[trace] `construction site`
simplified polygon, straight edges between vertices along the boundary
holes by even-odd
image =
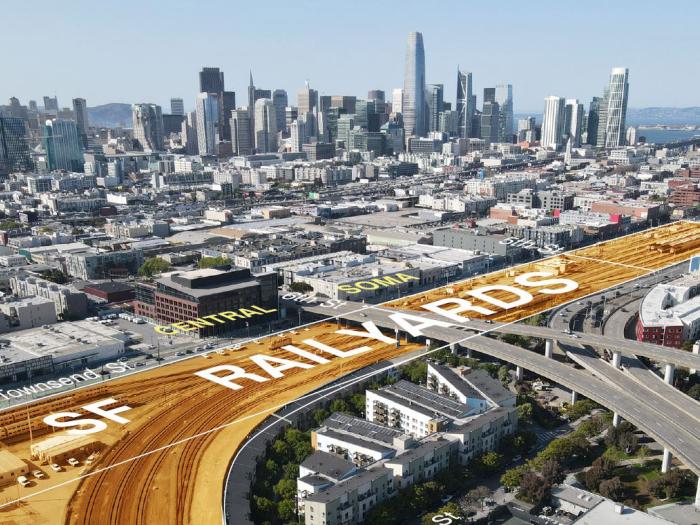
[[[15,483],[0,488],[0,524],[196,524],[221,523],[221,493],[229,462],[259,423],[278,408],[349,373],[369,365],[424,348],[423,342],[402,342],[401,346],[335,333],[340,325],[335,321],[321,321],[311,325],[246,343],[243,347],[198,356],[0,413],[1,448],[27,464],[30,471],[39,469],[49,476],[25,487]],[[532,302],[484,318],[504,322],[515,321],[688,259],[700,246],[700,225],[682,222],[464,281],[386,304],[404,310],[421,310],[424,304],[450,297],[470,297],[468,292],[490,285],[513,285],[513,277],[528,272],[541,272],[575,281],[579,287],[563,294],[538,293],[531,287]],[[344,352],[367,344],[372,350],[345,358],[334,358],[312,367],[285,370],[284,376],[272,381],[247,383],[245,388],[236,390],[215,385],[194,374],[202,369],[224,364],[245,367],[251,356],[262,354],[290,360],[300,357],[283,348],[289,344],[302,346],[310,338]],[[130,407],[128,424],[109,423],[108,428],[86,439],[67,438],[67,432],[54,429],[42,421],[48,414],[64,411],[86,414],[81,406],[108,398]],[[512,302],[510,292],[495,290],[491,296]],[[51,463],[60,463],[63,471],[52,471]],[[65,465],[70,458],[80,461],[78,466]]]

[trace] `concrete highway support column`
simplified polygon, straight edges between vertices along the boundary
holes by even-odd
[[[472,349],[470,348],[465,349],[467,350],[467,358],[471,359],[472,357]]]
[[[662,465],[661,470],[662,473],[666,473],[669,471],[671,464],[671,460],[672,456],[670,451],[666,448],[664,448],[663,453]]]
[[[523,368],[520,366],[516,366],[516,379],[517,381],[521,381],[523,380],[524,372]]]
[[[621,421],[621,419],[620,415],[616,412],[614,412],[612,421],[613,427],[618,427]]]
[[[696,491],[695,504],[696,509],[697,508],[700,508],[700,479],[699,477],[697,489]]]
[[[455,343],[450,343],[449,346],[451,353],[451,354],[456,355],[457,353],[457,344]]]
[[[545,357],[550,358],[552,358],[553,354],[553,340],[551,339],[546,339],[545,344]]]
[[[696,342],[693,346],[692,353],[696,355],[700,354],[700,343]],[[697,374],[699,370],[695,369],[690,369],[690,374]]]
[[[620,367],[621,361],[621,353],[617,351],[613,351],[612,364],[613,367],[617,369]]]
[[[674,380],[675,369],[675,365],[671,363],[667,363],[665,366],[664,381],[667,383],[672,385]]]
[[[572,405],[577,402],[578,398],[578,393],[572,390],[571,393],[571,403]]]

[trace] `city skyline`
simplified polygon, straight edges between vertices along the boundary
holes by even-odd
[[[692,87],[700,78],[700,73],[684,66],[684,59],[673,50],[693,44],[694,33],[683,30],[699,7],[688,2],[683,18],[667,13],[653,13],[654,33],[647,32],[653,18],[630,4],[607,6],[613,13],[607,18],[594,17],[595,9],[572,7],[577,24],[567,24],[565,30],[554,23],[562,8],[553,3],[528,9],[514,5],[499,17],[499,38],[494,38],[491,24],[470,23],[466,32],[457,27],[464,17],[454,16],[456,10],[476,20],[487,14],[480,6],[455,7],[451,16],[426,16],[416,25],[411,2],[402,11],[392,11],[392,24],[361,19],[372,41],[355,43],[348,54],[346,39],[338,39],[335,24],[319,25],[319,14],[307,9],[294,10],[282,5],[267,15],[268,24],[254,24],[255,30],[240,27],[235,33],[216,29],[227,20],[228,7],[223,4],[215,20],[187,5],[165,12],[156,5],[144,7],[144,15],[164,19],[154,32],[142,32],[139,25],[130,25],[133,15],[129,1],[120,7],[101,6],[98,10],[81,10],[71,19],[60,13],[59,6],[47,3],[44,13],[60,20],[65,29],[61,39],[50,43],[58,56],[76,56],[80,59],[68,68],[63,60],[49,61],[36,68],[36,46],[47,44],[40,28],[8,26],[0,38],[26,43],[5,59],[8,74],[0,90],[0,101],[16,95],[25,104],[31,99],[40,101],[44,95],[57,96],[62,106],[68,106],[74,97],[84,97],[91,107],[110,102],[138,103],[151,102],[167,108],[170,97],[184,98],[185,109],[193,110],[198,88],[197,75],[203,66],[219,67],[226,75],[228,89],[239,92],[239,106],[244,104],[249,69],[255,76],[257,84],[267,89],[281,88],[294,95],[308,78],[319,94],[344,94],[364,97],[369,89],[382,89],[388,93],[403,85],[406,34],[416,30],[423,34],[426,63],[426,84],[445,84],[444,100],[455,101],[454,71],[457,67],[473,73],[474,92],[499,84],[513,84],[515,113],[540,112],[545,96],[555,95],[587,101],[607,84],[607,75],[612,67],[625,67],[634,72],[635,89],[630,94],[629,107],[699,105]],[[110,44],[118,45],[126,57],[147,45],[158,60],[132,63],[131,75],[109,76],[109,82],[87,68],[77,67],[81,60],[94,62],[103,59]],[[104,36],[97,21],[102,16],[115,21],[120,33]],[[671,103],[666,102],[661,83],[680,86]],[[172,45],[176,38],[187,38],[189,49],[173,52]],[[260,12],[247,5],[242,13],[255,20]],[[594,21],[599,26],[594,39],[586,27]],[[626,23],[621,26],[616,21],[616,11],[624,12]],[[13,6],[16,16],[22,18],[25,7]],[[529,28],[538,41],[525,38],[529,32],[516,29]],[[92,46],[83,45],[92,39],[103,45]],[[357,9],[358,14],[348,13],[349,23],[363,10]],[[649,37],[650,49],[640,46]],[[537,29],[547,23],[546,33]],[[313,46],[314,42],[323,41],[323,46]]]

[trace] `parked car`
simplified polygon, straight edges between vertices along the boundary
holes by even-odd
[[[93,464],[97,458],[97,454],[96,453],[92,453],[86,460],[86,464],[89,465]]]
[[[32,473],[33,476],[38,479],[43,479],[47,476],[46,475],[43,471],[39,470],[34,470]]]
[[[80,465],[80,462],[75,458],[69,458],[67,461],[68,464],[74,467],[76,467]]]
[[[25,476],[21,475],[22,476],[18,476],[17,481],[22,487],[26,487],[30,485],[31,483],[29,479]]]
[[[55,472],[59,472],[63,471],[63,468],[59,465],[55,463],[51,464],[50,463],[50,468]]]

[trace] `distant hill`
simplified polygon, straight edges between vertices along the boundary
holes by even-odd
[[[679,125],[683,124],[700,125],[700,107],[687,107],[683,108],[667,107],[650,107],[646,108],[628,108],[627,117],[628,124],[668,124]]]
[[[118,127],[131,127],[132,123],[132,113],[131,104],[121,103],[110,103],[94,107],[88,107],[88,118],[90,126],[101,127],[107,127],[111,128]]]
[[[700,125],[700,107],[687,107],[683,108],[669,107],[649,107],[645,108],[628,108],[626,121],[628,125],[639,125],[643,124],[654,125],[658,124],[677,125]],[[514,119],[523,118],[530,116],[534,116],[539,124],[542,120],[542,112],[534,112],[532,113],[518,113],[514,115]]]

